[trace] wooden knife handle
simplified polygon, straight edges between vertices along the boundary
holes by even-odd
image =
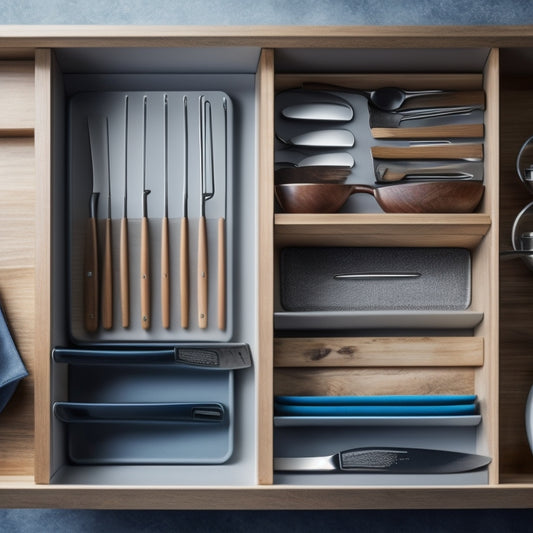
[[[437,107],[454,106],[476,106],[485,107],[485,94],[483,90],[473,90],[469,91],[448,91],[441,93],[436,93],[432,95],[419,96],[406,99],[399,110]]]
[[[478,160],[483,158],[483,144],[450,144],[448,145],[418,146],[403,147],[383,146],[373,146],[371,149],[372,155],[374,159],[468,159],[472,158]]]
[[[148,218],[144,216],[141,221],[141,253],[140,264],[141,268],[140,275],[141,316],[142,329],[148,329],[151,327],[150,284],[150,267],[149,235]]]
[[[207,234],[206,221],[205,217],[200,217],[198,231],[198,274],[197,278],[198,292],[198,324],[200,329],[204,329],[207,328],[208,295],[208,268],[207,245]]]
[[[454,125],[445,125],[421,127],[379,128],[372,128],[371,131],[374,138],[379,139],[435,139],[458,138],[484,138],[484,124],[456,124]]]
[[[182,216],[180,230],[180,294],[181,316],[181,327],[185,329],[189,328],[189,244],[188,219]]]
[[[112,257],[112,246],[111,235],[112,227],[111,218],[106,218],[105,223],[104,250],[104,255],[102,283],[102,325],[107,331],[113,327],[113,278]]]
[[[218,281],[217,285],[218,289],[218,327],[221,331],[226,329],[226,250],[225,227],[225,218],[219,218],[218,223],[218,246],[217,261]]]
[[[162,324],[164,328],[170,328],[170,276],[169,253],[169,233],[168,218],[164,216],[162,220],[161,237],[161,302]]]
[[[95,217],[90,217],[88,223],[86,242],[83,289],[84,287],[84,321],[85,327],[88,332],[95,332],[98,328],[98,313],[99,301],[98,292],[99,288],[98,269],[98,252],[97,229],[97,222]]]
[[[120,278],[121,300],[121,305],[122,325],[125,329],[129,327],[130,316],[129,309],[130,305],[129,300],[129,254],[128,231],[128,222],[126,218],[121,218],[120,241]]]

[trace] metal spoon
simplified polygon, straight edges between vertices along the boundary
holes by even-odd
[[[370,91],[355,89],[327,84],[315,83],[304,83],[302,86],[303,89],[311,90],[334,90],[359,94],[366,97],[375,107],[384,111],[393,111],[398,110],[407,99],[415,97],[436,94],[441,94],[447,91],[439,90],[417,90],[411,91],[405,90],[395,87],[384,87]]]

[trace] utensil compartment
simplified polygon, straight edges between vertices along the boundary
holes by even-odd
[[[331,338],[288,338],[276,338],[275,349],[274,396],[274,457],[327,456],[350,448],[388,446],[439,449],[479,454],[484,448],[479,439],[483,431],[483,413],[475,393],[475,373],[483,364],[483,342],[475,337]],[[275,483],[361,485],[392,484],[486,484],[489,476],[485,469],[481,471],[438,475],[410,475],[310,472],[275,472]]]
[[[78,342],[123,342],[185,340],[227,341],[233,334],[233,261],[234,250],[233,227],[234,170],[232,158],[234,137],[232,100],[221,91],[115,92],[76,93],[70,101],[69,233],[70,328],[73,339]],[[88,219],[95,217],[98,273],[87,266]],[[91,298],[97,299],[95,328],[88,330],[86,319]],[[106,291],[110,291],[110,308],[107,326],[104,319]],[[110,278],[106,280],[107,245],[109,250],[111,266]],[[127,250],[123,252],[123,224],[127,227]],[[129,277],[123,286],[123,260],[127,264]],[[91,277],[97,275],[100,283],[86,289]],[[98,196],[92,214],[90,204],[95,192]],[[205,249],[200,244],[200,234],[205,236]],[[122,308],[125,296],[129,300],[126,310]],[[204,266],[199,254],[202,250],[206,258]],[[181,276],[189,276],[185,286]],[[206,302],[199,303],[204,292]],[[127,312],[128,324],[123,322]]]
[[[484,182],[485,104],[482,74],[430,74],[406,73],[402,76],[385,72],[381,74],[295,74],[277,73],[275,86],[276,90],[274,127],[276,136],[275,155],[276,169],[309,164],[314,174],[309,182],[319,181],[319,172],[324,174],[322,181],[333,191],[334,186],[330,178],[335,169],[324,165],[335,165],[335,154],[339,165],[345,165],[346,156],[353,161],[344,185],[347,192],[331,192],[331,211],[324,204],[312,211],[311,191],[289,190],[290,185],[282,185],[286,190],[277,190],[278,210],[290,213],[333,212],[354,213],[413,212],[461,212],[458,204],[439,205],[417,204],[422,199],[402,203],[401,212],[378,194],[350,194],[348,185],[359,184],[366,186],[365,193],[376,183],[383,187],[422,181],[437,182],[432,187],[444,187],[446,181],[469,183],[473,188]],[[370,92],[384,87],[396,87],[412,91],[423,89],[442,91],[445,99],[438,103],[443,96],[435,95],[407,99],[398,110],[382,111],[369,101]],[[455,113],[444,116],[413,118],[410,113],[428,113],[428,107],[450,114],[452,106],[446,95],[459,98]],[[328,116],[328,108],[341,107],[353,110],[353,117]],[[484,211],[483,202],[479,207],[473,199],[465,212]],[[293,182],[306,183],[301,171]],[[428,104],[427,99],[437,97],[436,105]],[[472,101],[469,95],[474,95],[477,103],[471,107]],[[380,122],[397,121],[388,127]],[[398,118],[402,112],[406,114],[400,123]],[[322,156],[324,163],[317,163]],[[448,190],[447,196],[455,194]],[[317,195],[325,196],[321,190]]]
[[[54,403],[55,422],[65,426],[66,447],[69,463],[76,465],[150,465],[221,464],[227,462],[233,452],[233,437],[235,421],[233,371],[198,370],[168,365],[90,365],[68,365],[68,401]],[[216,420],[201,415],[216,412],[218,416]]]

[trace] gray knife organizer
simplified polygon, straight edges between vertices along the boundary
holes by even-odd
[[[233,329],[233,160],[233,108],[231,99],[221,91],[130,91],[100,91],[75,94],[69,101],[69,167],[69,208],[68,265],[70,330],[72,339],[79,343],[114,343],[206,341],[226,342],[232,337]],[[103,265],[105,220],[108,216],[108,174],[109,178],[112,235],[113,289],[113,325],[105,330],[100,321],[96,332],[87,331],[84,322],[84,262],[91,193],[100,193],[96,213],[101,283]],[[202,215],[202,192],[213,194],[204,204],[207,233],[207,265],[208,291],[207,327],[200,327],[198,317],[197,273],[199,221]],[[161,305],[161,249],[162,219],[165,213],[165,168],[168,174],[168,205],[170,284],[170,327],[163,327]],[[188,212],[189,266],[189,323],[187,328],[181,326],[180,255],[180,227],[186,195]],[[130,324],[123,328],[121,321],[120,260],[120,227],[125,205],[127,209],[129,240],[129,276]],[[143,330],[141,312],[141,220],[145,213],[149,222],[150,327]],[[222,328],[218,324],[218,219],[225,219],[225,267],[226,321]],[[202,159],[200,100],[202,96],[210,103],[209,127],[205,149],[206,157]],[[202,189],[202,165],[206,174],[208,188]],[[184,193],[185,175],[188,191]],[[145,198],[144,188],[151,191]]]

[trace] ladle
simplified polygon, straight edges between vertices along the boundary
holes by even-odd
[[[484,185],[478,182],[464,181],[441,181],[435,182],[400,183],[376,187],[365,184],[329,184],[319,183],[307,184],[301,183],[276,185],[275,194],[278,201],[283,210],[289,213],[336,213],[353,193],[364,193],[373,195],[380,206],[386,213],[463,213],[472,212],[480,201],[484,191]]]
[[[484,95],[483,91],[456,91],[434,90],[406,90],[396,87],[384,87],[373,90],[364,90],[328,84],[316,83],[303,83],[301,89],[312,90],[326,90],[351,93],[361,95],[367,98],[372,105],[378,109],[385,111],[395,111],[400,109],[406,100],[420,96],[439,97],[438,106],[455,105],[484,105]],[[420,107],[434,107],[437,103],[430,103],[433,98],[426,100]]]

